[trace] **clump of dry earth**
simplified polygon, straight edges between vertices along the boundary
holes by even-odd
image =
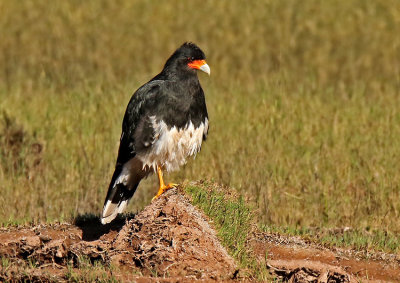
[[[120,279],[124,279],[129,273],[131,278],[171,278],[185,280],[207,279],[212,280],[227,280],[233,278],[237,272],[237,265],[218,240],[215,230],[210,226],[205,215],[193,206],[185,196],[175,190],[167,193],[149,205],[139,214],[125,222],[102,226],[99,222],[83,223],[79,226],[67,224],[11,229],[3,229],[0,234],[0,255],[4,258],[8,258],[13,262],[28,261],[36,267],[29,271],[30,275],[18,274],[18,270],[10,270],[0,272],[0,279],[4,280],[26,276],[43,279],[40,274],[47,273],[49,281],[62,278],[68,267],[79,268],[79,260],[83,255],[93,263],[96,262],[117,267],[125,273]],[[120,275],[114,274],[117,279]],[[23,273],[27,273],[26,267]]]

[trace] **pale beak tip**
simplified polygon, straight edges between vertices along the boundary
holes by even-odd
[[[198,69],[206,73],[210,76],[211,71],[209,65],[207,64],[205,64],[203,65]]]

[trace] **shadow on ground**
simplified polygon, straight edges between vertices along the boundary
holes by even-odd
[[[111,231],[119,232],[126,223],[131,220],[135,218],[135,214],[131,213],[128,214],[120,215],[114,220],[112,222],[105,225],[102,224],[98,215],[92,214],[85,214],[79,215],[73,219],[73,224],[78,227],[82,230],[82,240],[87,241],[94,241],[100,239],[103,235],[107,234]]]

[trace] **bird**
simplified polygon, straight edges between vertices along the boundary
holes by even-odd
[[[159,190],[152,200],[156,199],[166,191],[178,185],[174,183],[165,184],[163,177],[163,171],[171,172],[177,170],[186,163],[187,157],[194,156],[200,151],[203,141],[206,140],[209,128],[209,121],[204,92],[199,81],[197,71],[202,71],[210,75],[210,68],[206,61],[205,53],[194,43],[185,42],[168,58],[161,72],[134,92],[127,106],[123,120],[118,153],[114,172],[107,193],[102,212],[101,221],[103,225],[111,222],[118,214],[123,212],[139,185],[140,181],[152,173],[157,173],[159,181]]]

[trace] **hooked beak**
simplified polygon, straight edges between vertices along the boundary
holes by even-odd
[[[205,60],[195,60],[189,63],[188,62],[188,66],[194,69],[197,69],[202,71],[210,75],[210,68],[208,64],[207,64]]]

